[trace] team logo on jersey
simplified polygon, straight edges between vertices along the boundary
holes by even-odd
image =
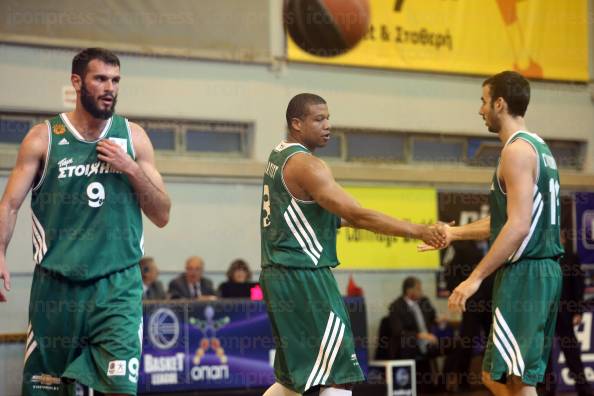
[[[108,367],[107,376],[124,376],[126,373],[126,361],[124,360],[115,360],[109,362]]]
[[[69,142],[66,138],[62,138],[62,140],[57,144],[60,145],[68,145],[69,143]]]
[[[55,124],[53,127],[53,133],[57,135],[61,135],[65,133],[66,130],[64,125],[62,124]]]

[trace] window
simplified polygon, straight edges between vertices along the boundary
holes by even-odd
[[[330,139],[325,147],[319,148],[315,150],[315,155],[323,158],[330,159],[342,159],[342,147],[343,135],[333,132]]]
[[[203,155],[222,154],[234,157],[248,157],[250,150],[250,146],[252,139],[253,129],[249,123],[236,123],[221,121],[211,121],[207,122],[195,121],[155,120],[136,120],[146,131],[156,151],[164,153],[170,152],[178,154],[195,155]]]
[[[404,162],[406,158],[406,136],[400,134],[353,132],[346,134],[347,151],[346,156],[348,161],[379,161]]]
[[[439,137],[430,137],[412,136],[412,159],[416,162],[429,162],[433,163],[437,162],[456,163],[462,163],[465,159],[465,139],[455,139]]]
[[[152,143],[155,150],[176,151],[176,134],[177,126],[170,126],[155,124],[149,124],[144,126],[147,133]]]
[[[581,170],[584,162],[584,153],[583,149],[586,145],[582,142],[570,141],[547,141],[549,147],[557,163],[557,166],[561,169],[568,169]]]
[[[502,145],[498,139],[478,138],[468,138],[467,143],[467,163],[472,166],[493,167],[497,165]]]
[[[240,132],[218,132],[196,129],[188,129],[186,132],[186,151],[220,153],[238,153],[242,151],[242,137]]]
[[[5,116],[0,116],[0,143],[16,144],[20,144],[27,133],[34,124],[35,120],[31,117]]]

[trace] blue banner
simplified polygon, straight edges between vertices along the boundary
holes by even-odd
[[[172,303],[150,303],[144,305],[144,327],[143,346],[138,389],[139,393],[171,392],[193,390],[245,388],[265,388],[274,382],[273,366],[275,347],[265,305],[262,301],[238,300],[220,300],[212,302]],[[365,304],[363,298],[346,298],[345,302],[350,313],[356,345],[356,350],[361,367],[365,372],[367,367],[366,322]]]
[[[576,236],[575,240],[577,245],[577,253],[580,259],[581,264],[594,265],[594,193],[580,192],[575,194],[575,202]]]
[[[581,353],[581,357],[584,367],[584,371],[587,381],[594,386],[594,351],[593,316],[594,306],[590,305],[587,311],[583,313],[582,322],[574,328],[576,337],[580,344]],[[558,340],[556,336],[552,351],[553,373],[554,371],[557,386],[556,391],[560,393],[575,392],[575,381],[570,375],[570,371],[567,366],[566,359],[559,346]]]

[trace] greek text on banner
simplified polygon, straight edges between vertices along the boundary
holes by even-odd
[[[588,81],[588,8],[585,0],[370,0],[371,24],[366,36],[353,50],[335,57],[314,56],[302,51],[289,37],[288,42],[288,60],[297,61],[381,68],[388,68],[470,74],[491,75],[504,70],[517,70],[527,77],[559,80]]]
[[[363,270],[384,269],[435,269],[439,267],[439,257],[438,252],[417,253],[418,240],[381,235],[365,230],[344,227],[339,230],[337,243],[338,253],[341,264],[337,269],[359,269]],[[345,188],[362,206],[382,212],[397,218],[410,221],[415,223],[432,224],[437,221],[437,193],[435,189],[429,188],[364,187],[353,187]]]

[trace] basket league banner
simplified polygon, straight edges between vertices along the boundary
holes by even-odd
[[[580,344],[581,357],[584,367],[584,373],[588,382],[594,385],[594,344],[593,323],[594,307],[591,303],[587,305],[585,312],[582,316],[582,321],[579,325],[574,327],[574,331],[577,339]],[[553,371],[556,377],[557,388],[557,392],[575,392],[575,381],[570,374],[565,357],[559,346],[559,339],[556,337],[553,347],[552,353]]]
[[[594,298],[594,193],[588,192],[579,192],[574,194],[574,217],[576,223],[573,242],[574,247],[585,274],[585,282],[584,299]]]
[[[370,22],[366,36],[350,51],[336,56],[315,56],[304,51],[288,36],[287,41],[287,57],[292,61],[377,68],[398,69],[480,75],[491,75],[504,70],[515,70],[530,78],[573,81],[588,81],[588,0],[369,0]],[[321,22],[313,17],[304,22],[306,27],[313,30],[319,29]],[[353,25],[358,24],[363,14],[352,13],[344,17],[353,18]],[[346,21],[333,21],[337,24],[344,25]]]
[[[576,238],[574,239],[578,256],[582,265],[590,265],[594,268],[594,193],[590,192],[579,192],[574,195],[575,206]]]

